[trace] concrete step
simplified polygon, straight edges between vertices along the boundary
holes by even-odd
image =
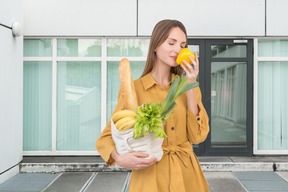
[[[46,173],[69,172],[129,172],[132,171],[115,165],[112,167],[107,166],[103,160],[99,157],[25,157],[20,164],[20,173]],[[226,172],[249,171],[288,171],[288,156],[277,156],[273,158],[269,157],[202,157],[198,158],[203,171],[206,172],[219,172],[217,171]]]
[[[116,165],[112,167],[107,166],[105,163],[20,163],[20,173],[46,173],[69,172],[130,172],[129,169],[122,168]],[[223,172],[246,171],[288,171],[288,163],[264,163],[260,162],[254,163],[249,162],[237,163],[222,163],[216,162],[206,163],[200,162],[201,167],[204,172]]]

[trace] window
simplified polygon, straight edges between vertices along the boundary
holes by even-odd
[[[212,145],[217,147],[226,145],[229,146],[233,145],[236,146],[245,146],[246,144],[246,99],[246,89],[247,91],[246,82],[246,76],[247,66],[245,62],[212,62],[211,73],[211,126],[214,126],[211,130],[212,140],[211,138]]]
[[[23,145],[23,151],[50,151],[52,147],[51,143],[52,141],[51,129],[52,123],[52,62],[51,61],[24,61],[23,88],[23,130],[24,128],[23,137],[24,142]]]
[[[41,155],[50,154],[58,155],[97,154],[95,147],[96,140],[100,135],[116,106],[120,85],[118,71],[119,62],[123,57],[127,57],[130,61],[133,80],[140,77],[144,68],[149,44],[149,38],[25,38],[24,43],[24,124],[23,126],[24,134],[23,143],[25,155]]]
[[[57,63],[57,150],[62,151],[68,151],[72,150],[83,151],[93,151],[95,148],[95,140],[101,133],[101,61],[62,61]]]
[[[136,57],[135,60],[137,61],[130,61],[130,64],[132,73],[132,77],[134,80],[140,77],[144,69],[145,63],[145,59],[147,55],[149,43],[149,39],[107,39],[107,54],[108,58],[112,58],[107,63],[107,88],[106,121],[108,122],[109,119],[117,104],[118,96],[118,92],[120,87],[119,74],[118,70],[119,66],[119,60],[125,57]],[[118,61],[112,61],[114,57],[119,57]]]
[[[266,39],[258,41],[258,56],[257,58],[258,62],[256,67],[257,77],[257,114],[258,112],[257,121],[257,127],[256,132],[258,138],[255,142],[256,147],[255,152],[261,154],[288,154],[288,100],[287,102],[288,94],[288,90],[287,86],[288,80],[287,73],[288,75],[288,40]]]

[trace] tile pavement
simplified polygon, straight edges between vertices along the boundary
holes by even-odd
[[[0,185],[0,192],[32,192],[36,191],[51,192],[95,192],[125,192],[129,183],[130,172],[66,172],[62,173],[57,173],[53,174],[49,173],[21,173],[13,177]],[[205,172],[204,173],[209,185],[210,192],[265,192],[288,192],[288,172],[261,172],[263,171],[255,172],[256,171],[251,172]]]
[[[97,191],[102,192],[126,192],[129,185],[130,172],[126,170],[117,168],[108,169],[100,157],[89,157],[24,157],[20,167],[20,173],[0,185],[0,192],[32,192],[36,191],[51,192],[72,192],[76,191],[91,192]],[[283,156],[267,157],[255,156],[253,157],[198,157],[209,185],[210,192],[269,192],[288,192],[288,156]],[[37,169],[32,167],[38,167]]]

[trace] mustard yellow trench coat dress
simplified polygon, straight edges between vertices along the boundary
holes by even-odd
[[[200,88],[195,88],[199,112],[199,116],[196,116],[188,109],[186,93],[182,94],[176,101],[177,105],[174,109],[170,119],[168,119],[165,123],[164,129],[168,137],[164,139],[162,146],[164,154],[160,161],[145,169],[137,170],[132,171],[130,182],[129,192],[204,192],[209,191],[208,185],[196,156],[193,151],[192,144],[197,144],[205,140],[209,131],[208,116],[202,104]],[[164,89],[158,84],[156,82],[150,73],[134,81],[137,96],[138,104],[139,105],[150,102],[163,102],[166,97],[170,87]],[[107,125],[98,139],[96,143],[97,150],[108,165],[112,167],[115,163],[115,160],[110,156],[111,152],[116,149],[111,134],[110,119]],[[118,94],[118,103],[114,112],[124,109],[123,99]],[[176,76],[173,74],[172,79]]]

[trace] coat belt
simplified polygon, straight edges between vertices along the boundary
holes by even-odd
[[[184,143],[179,145],[174,145],[162,146],[164,153],[168,155],[169,159],[170,169],[170,184],[169,189],[170,187],[170,192],[185,192],[184,180],[181,169],[180,162],[182,162],[186,168],[191,163],[190,159],[190,155],[193,151],[192,144],[188,141]]]

